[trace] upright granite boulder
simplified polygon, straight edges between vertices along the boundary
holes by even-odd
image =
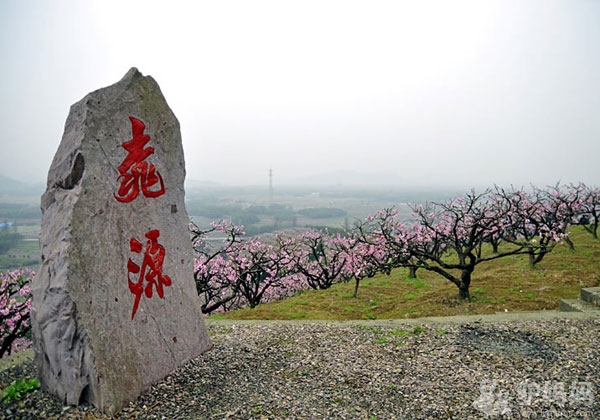
[[[204,324],[193,277],[193,253],[188,230],[189,222],[184,201],[185,166],[179,123],[167,104],[156,82],[133,68],[118,83],[89,94],[71,107],[62,140],[49,171],[47,189],[42,198],[42,228],[40,237],[42,264],[33,283],[32,321],[35,356],[43,389],[72,405],[88,402],[105,412],[115,412],[188,360],[208,350],[212,346]]]

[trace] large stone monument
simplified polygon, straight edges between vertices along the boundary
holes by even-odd
[[[35,356],[43,389],[72,405],[88,402],[106,412],[116,412],[183,363],[209,349],[211,345],[203,320],[193,277],[193,253],[188,230],[189,222],[184,202],[185,166],[179,123],[167,104],[156,82],[133,68],[118,83],[89,94],[71,107],[62,140],[49,171],[47,189],[42,198],[42,228],[40,237],[42,264],[33,283],[32,321]]]

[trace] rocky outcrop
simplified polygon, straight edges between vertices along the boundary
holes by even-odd
[[[193,278],[193,256],[188,230],[189,221],[184,202],[185,165],[179,123],[167,104],[156,82],[133,68],[117,83],[89,94],[71,107],[62,140],[49,171],[47,189],[42,198],[43,217],[41,234],[42,264],[33,283],[32,321],[35,356],[43,389],[74,405],[88,402],[107,412],[115,412],[183,363],[209,349],[211,345],[203,320]]]

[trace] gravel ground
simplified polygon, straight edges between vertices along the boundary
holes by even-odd
[[[211,322],[208,326],[215,348],[183,366],[112,418],[88,406],[66,407],[38,389],[17,402],[0,404],[0,417],[24,419],[423,419],[529,418],[534,419],[600,419],[600,319],[552,319],[488,323],[475,321],[444,323],[410,322],[269,322],[259,323]],[[17,378],[36,377],[35,367],[30,360],[0,371],[0,388]]]

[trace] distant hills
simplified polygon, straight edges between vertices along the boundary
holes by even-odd
[[[477,185],[457,185],[412,177],[410,174],[399,174],[398,172],[382,170],[371,170],[362,168],[346,170],[329,170],[325,167],[323,172],[317,173],[307,173],[296,176],[274,170],[272,181],[274,188],[301,187],[312,187],[317,189],[325,187],[331,187],[352,189],[359,188],[414,190],[441,190],[466,191]],[[256,182],[256,177],[239,183],[230,180],[210,179],[192,179],[189,173],[186,182],[186,187],[214,188],[249,187],[269,187],[269,180],[266,174],[261,182]]]
[[[383,171],[377,171],[373,172],[367,171],[339,170],[337,171],[332,171],[315,174],[311,174],[294,178],[289,177],[277,180],[281,185],[302,185],[325,186],[331,186],[333,185],[351,187],[351,186],[362,187],[369,186],[373,187],[384,186],[398,186],[400,179],[396,173]]]
[[[0,198],[4,200],[8,197],[35,197],[39,198],[43,193],[45,189],[45,185],[41,182],[35,183],[31,183],[20,181],[4,175],[0,174]]]
[[[341,187],[401,187],[407,184],[402,184],[402,180],[395,172],[377,171],[365,171],[339,170],[337,171],[327,171],[320,173],[307,174],[296,177],[284,174],[275,173],[273,177],[273,185],[277,187],[330,187],[334,186]],[[191,187],[222,187],[226,188],[231,187],[249,186],[254,187],[268,187],[269,181],[266,175],[262,183],[245,184],[238,184],[228,181],[223,181],[190,179],[189,176],[186,180],[186,186]]]

